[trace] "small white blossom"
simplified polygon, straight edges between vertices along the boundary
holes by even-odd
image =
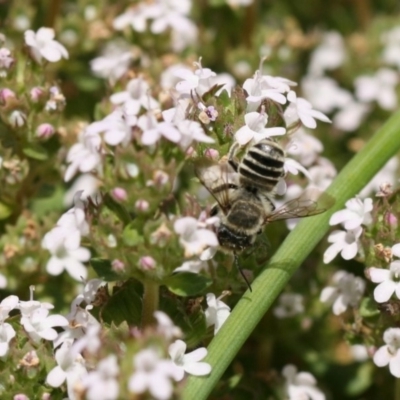
[[[160,358],[158,351],[154,348],[148,348],[137,353],[134,358],[134,365],[135,371],[129,379],[128,388],[130,392],[140,394],[148,391],[156,400],[166,400],[170,398],[173,392],[173,387],[171,379],[178,380],[180,376],[179,370],[175,367],[174,363],[170,360]]]
[[[244,117],[245,121],[245,125],[238,130],[235,134],[235,138],[238,143],[243,146],[251,141],[258,142],[261,140],[272,136],[283,135],[286,133],[286,129],[282,127],[274,127],[266,128],[265,126],[268,121],[268,115],[264,112],[260,113],[255,111],[247,113]]]
[[[382,36],[381,40],[385,47],[383,51],[382,58],[383,62],[387,63],[387,64],[395,66],[400,69],[400,26],[396,26],[389,31],[385,32]]]
[[[323,289],[320,296],[320,301],[330,304],[333,304],[333,312],[335,315],[339,315],[347,310],[348,306],[356,307],[361,299],[365,289],[365,282],[362,278],[354,276],[354,275],[341,270],[336,272],[333,277],[333,286],[329,286]]]
[[[116,356],[113,354],[99,362],[95,370],[90,372],[82,378],[82,386],[86,389],[86,400],[117,400],[119,392],[119,387],[117,379],[119,369]]]
[[[355,101],[357,100],[352,99],[345,104],[335,115],[333,118],[333,126],[345,132],[352,132],[359,128],[361,124],[370,111],[370,106],[366,104]]]
[[[345,231],[340,230],[336,230],[331,233],[328,237],[328,242],[332,243],[327,249],[324,254],[323,259],[324,263],[326,264],[330,263],[340,252],[342,259],[349,260],[355,258],[358,252],[359,248],[359,239],[362,233],[363,229],[360,227],[354,229]]]
[[[178,129],[170,122],[158,122],[154,114],[149,112],[140,116],[138,120],[138,127],[141,128],[143,132],[141,140],[144,145],[148,146],[153,145],[159,141],[163,137],[172,142],[176,143],[180,141],[182,136]]]
[[[125,91],[116,93],[111,95],[110,99],[112,103],[118,105],[123,105],[128,111],[129,109],[129,114],[138,115],[141,108],[143,108],[146,110],[153,110],[159,108],[159,104],[154,98],[150,96],[150,89],[149,85],[143,78],[139,77],[130,80],[127,85]]]
[[[67,380],[67,391],[69,400],[78,400],[75,388],[76,388],[82,385],[82,381],[87,373],[87,371],[84,365],[84,360],[82,356],[71,351],[71,346],[72,342],[68,341],[63,344],[60,349],[56,350],[55,357],[57,366],[52,369],[47,376],[46,383],[53,387],[60,387]]]
[[[288,400],[325,400],[325,396],[316,386],[317,382],[313,375],[307,372],[297,372],[297,368],[293,365],[289,364],[283,368],[282,373],[286,380],[285,385],[286,393],[288,397]]]
[[[351,93],[349,91],[339,87],[338,83],[333,79],[325,76],[317,77],[313,75],[308,75],[302,79],[301,83],[302,87],[302,91],[306,99],[323,113],[330,113],[337,109],[341,109],[351,102],[353,98]]]
[[[18,307],[18,303],[19,301],[18,297],[14,295],[11,295],[6,297],[1,301],[0,306],[0,322],[2,322],[6,319],[8,318],[10,312],[14,309]]]
[[[69,273],[71,277],[78,281],[87,277],[87,270],[83,263],[90,259],[90,252],[87,248],[80,247],[80,236],[76,235],[76,229],[68,229],[64,227],[57,226],[45,235],[42,241],[42,247],[46,249],[51,253],[51,257],[47,263],[46,268],[47,272],[53,275],[59,275],[65,270]]]
[[[278,299],[278,304],[273,310],[274,315],[278,318],[287,318],[295,316],[304,312],[304,303],[303,305],[304,298],[302,295],[294,293],[283,293]]]
[[[14,329],[9,323],[1,322],[0,323],[0,357],[4,356],[8,353],[9,349],[9,344],[12,339],[16,336],[16,333]]]
[[[349,200],[345,203],[346,207],[345,209],[335,212],[331,217],[329,223],[332,227],[332,225],[342,224],[346,230],[352,230],[361,227],[361,225],[367,226],[372,223],[372,217],[371,212],[373,208],[373,202],[371,198],[367,198],[362,200],[356,197]]]
[[[374,298],[378,303],[382,303],[388,301],[392,296],[395,292],[396,297],[400,299],[400,260],[397,260],[390,263],[390,267],[388,271],[388,269],[377,268],[373,267],[369,268],[368,273],[372,282],[380,284],[374,289]]]
[[[299,119],[306,128],[315,129],[317,125],[316,119],[320,120],[324,122],[331,122],[331,120],[321,112],[313,109],[311,103],[304,99],[305,98],[298,97],[294,91],[290,91],[287,96],[290,103],[289,107],[284,111],[285,119],[287,123],[292,123]]]
[[[383,367],[389,365],[389,369],[391,374],[397,378],[400,378],[400,328],[389,328],[384,332],[383,339],[386,344],[378,349],[373,356],[373,360],[375,364],[379,367]]]
[[[327,70],[332,70],[341,66],[346,59],[346,55],[344,39],[339,32],[331,31],[324,34],[322,42],[312,53],[309,68],[310,75],[315,76],[320,76]]]
[[[133,57],[129,44],[120,40],[113,40],[115,41],[108,42],[101,56],[92,60],[90,64],[92,70],[94,74],[100,77],[108,79],[113,86],[128,70]]]
[[[74,181],[71,187],[67,191],[64,196],[63,202],[65,207],[70,207],[74,202],[74,197],[77,192],[81,192],[81,199],[84,200],[90,197],[96,197],[97,191],[100,185],[100,181],[96,177],[89,173],[87,173],[78,176]]]
[[[181,266],[176,268],[173,272],[190,272],[198,274],[201,270],[208,270],[208,264],[202,259],[198,259],[200,260],[191,260],[183,262]]]
[[[207,348],[199,348],[189,353],[185,354],[187,346],[182,340],[177,340],[169,346],[169,354],[177,369],[176,376],[177,374],[177,382],[183,379],[185,372],[191,375],[200,376],[208,375],[211,371],[211,365],[205,362],[200,362],[207,354]]]
[[[213,293],[207,293],[206,298],[208,307],[205,311],[205,315],[207,327],[214,325],[214,335],[216,335],[222,326],[228,318],[230,314],[230,307],[220,300],[227,294],[222,292],[222,295],[217,298]]]
[[[190,257],[194,255],[198,255],[202,253],[202,252],[207,246],[214,247],[218,246],[218,241],[215,233],[209,229],[199,228],[199,222],[195,218],[191,217],[183,217],[175,220],[174,227],[175,231],[180,237],[179,241],[185,250],[185,257]]]
[[[175,337],[180,337],[182,336],[182,332],[180,328],[174,325],[173,321],[170,319],[168,315],[161,311],[155,311],[154,314],[155,319],[156,317],[157,323],[157,332],[159,333],[163,336],[168,340],[170,340]]]
[[[64,317],[60,315],[49,315],[49,310],[45,308],[38,308],[31,313],[29,317],[21,318],[21,322],[25,330],[29,336],[35,343],[39,343],[41,339],[52,341],[56,338],[58,334],[54,327],[60,327],[68,325],[68,320]]]
[[[91,129],[97,130],[99,125],[95,123],[88,126],[79,136],[79,142],[73,145],[68,152],[66,161],[70,164],[65,172],[64,179],[67,182],[71,180],[75,174],[79,171],[83,173],[90,172],[95,169],[99,170],[102,166],[101,147],[101,138],[96,131],[92,132]]]
[[[39,63],[41,63],[43,58],[50,62],[57,62],[63,58],[68,59],[68,53],[64,46],[55,40],[54,41],[55,33],[52,28],[47,28],[41,27],[36,33],[31,30],[27,30],[24,34],[25,39],[25,43],[29,46],[32,57]]]
[[[311,166],[317,159],[319,155],[323,150],[323,146],[320,140],[311,135],[307,133],[304,129],[300,128],[292,135],[292,139],[290,143],[286,149],[287,154],[289,154],[293,156],[300,161],[301,164],[305,166]]]
[[[396,87],[399,81],[398,73],[391,69],[385,68],[381,68],[372,76],[360,76],[355,79],[355,85],[356,97],[361,101],[367,103],[374,101],[376,101],[382,109],[389,110],[393,110],[397,108],[397,100]]]

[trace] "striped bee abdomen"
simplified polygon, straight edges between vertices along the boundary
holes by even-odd
[[[268,139],[265,139],[249,148],[238,166],[239,177],[241,186],[251,189],[257,189],[265,192],[269,192],[273,191],[279,180],[284,174],[284,160],[285,156],[284,152],[280,146],[274,142]]]

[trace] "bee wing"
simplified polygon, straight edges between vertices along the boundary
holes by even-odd
[[[238,175],[227,161],[218,163],[209,159],[196,160],[195,167],[195,172],[197,177],[215,199],[225,214],[230,207],[230,201],[231,191],[238,189]]]
[[[275,221],[293,218],[299,218],[313,216],[324,212],[331,207],[332,207],[335,201],[333,197],[323,192],[316,188],[308,188],[299,197],[289,201],[277,209],[272,213],[266,217],[265,222],[268,223]]]

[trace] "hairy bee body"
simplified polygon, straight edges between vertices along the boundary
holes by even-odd
[[[250,191],[258,191],[264,195],[271,195],[280,179],[284,176],[284,169],[285,153],[278,143],[267,138],[249,147],[239,163],[234,158],[238,149],[238,145],[234,144],[231,148],[229,154],[229,161],[233,168],[238,172],[239,176],[240,186],[245,188]]]

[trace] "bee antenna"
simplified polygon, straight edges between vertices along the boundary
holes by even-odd
[[[250,291],[251,293],[252,291],[252,289],[250,284],[242,269],[239,264],[239,260],[237,254],[234,254],[234,261],[237,268],[247,285]]]

